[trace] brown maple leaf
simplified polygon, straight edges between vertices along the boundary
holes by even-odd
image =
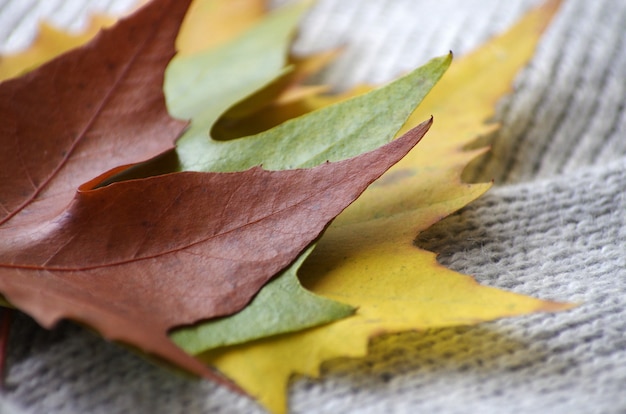
[[[2,83],[0,91],[0,136],[2,140],[2,160],[0,170],[0,223],[18,219],[15,214],[29,212],[28,221],[34,221],[33,214],[39,214],[36,220],[43,220],[57,215],[73,196],[73,191],[83,182],[117,166],[145,160],[172,148],[175,139],[185,127],[185,123],[168,117],[162,90],[164,70],[175,51],[173,46],[180,24],[190,1],[160,0],[152,3],[111,30],[105,30],[92,42],[81,48],[70,52],[25,76]]]
[[[166,115],[161,89],[164,68],[172,53],[175,34],[189,2],[156,0],[85,47],[66,54],[26,76],[0,84],[0,216],[0,291],[10,302],[48,328],[64,317],[90,325],[109,339],[125,342],[195,373],[221,380],[200,362],[184,353],[169,340],[166,333],[173,327],[235,312],[243,307],[266,281],[294,260],[301,251],[321,234],[325,227],[372,182],[413,147],[430,126],[430,121],[382,148],[351,159],[305,170],[265,171],[259,167],[236,173],[176,173],[116,183],[98,188],[103,179],[120,170],[116,166],[140,161],[170,148],[184,125]]]

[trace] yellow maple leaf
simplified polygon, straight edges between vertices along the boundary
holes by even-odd
[[[509,90],[513,77],[532,55],[536,42],[558,5],[552,3],[529,13],[507,33],[491,41],[478,50],[455,63],[422,104],[405,127],[411,127],[426,114],[434,114],[436,122],[420,145],[372,186],[330,226],[300,273],[304,285],[316,293],[358,307],[357,315],[331,324],[296,333],[286,334],[208,352],[200,357],[215,366],[255,397],[270,411],[280,414],[286,410],[285,390],[293,373],[319,377],[319,366],[323,361],[340,357],[360,357],[366,355],[369,339],[382,333],[471,324],[503,317],[542,311],[566,310],[572,305],[540,300],[479,285],[471,277],[451,271],[438,264],[434,253],[418,249],[413,242],[418,233],[477,198],[489,188],[491,184],[469,184],[462,182],[461,175],[467,163],[485,150],[464,151],[465,147],[478,136],[492,130],[495,126],[482,123],[492,116],[495,102]]]

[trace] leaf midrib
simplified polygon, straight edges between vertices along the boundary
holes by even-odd
[[[147,36],[124,66],[122,71],[105,95],[82,130],[77,136],[58,164],[51,172],[34,190],[29,197],[22,202],[15,210],[0,220],[0,227],[8,222],[16,216],[36,199],[49,184],[59,173],[67,163],[78,146],[83,140],[103,112],[106,105],[114,94],[118,89],[120,84],[135,63],[138,57],[144,50],[145,46],[149,41],[153,40],[160,25],[154,25],[151,35]],[[100,39],[101,35],[93,39],[95,40],[82,47],[88,47],[95,41]],[[162,12],[159,22],[164,20],[166,13]]]

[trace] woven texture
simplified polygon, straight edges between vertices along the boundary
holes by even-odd
[[[497,118],[503,126],[492,138],[493,151],[468,171],[468,177],[475,180],[495,179],[496,186],[484,197],[420,235],[417,242],[424,248],[440,252],[439,261],[456,271],[474,275],[480,283],[546,299],[579,302],[581,306],[568,312],[502,320],[477,326],[387,336],[374,340],[365,359],[335,361],[325,364],[320,381],[296,376],[289,387],[291,413],[468,413],[626,413],[626,82],[626,2],[621,0],[566,0],[544,36],[531,63],[517,77],[514,93],[499,102]],[[261,413],[259,405],[210,384],[178,377],[68,322],[51,331],[43,330],[25,315],[18,316],[11,337],[7,392],[0,397],[0,413]],[[450,49],[462,56],[508,26],[537,1],[459,0],[319,0],[303,22],[294,50],[302,54],[345,44],[345,54],[318,78],[340,90],[362,82],[384,82]],[[34,33],[37,17],[47,15],[63,26],[78,28],[90,9],[122,11],[131,1],[25,0],[0,0],[0,48],[13,51],[27,45]]]

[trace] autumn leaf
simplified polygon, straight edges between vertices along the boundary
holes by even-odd
[[[451,61],[451,56],[445,56],[433,60],[409,74],[377,90],[337,105],[326,107],[252,137],[229,141],[206,140],[202,145],[206,152],[204,169],[211,171],[238,171],[260,164],[269,169],[307,168],[329,161],[337,161],[348,158],[389,142],[413,110],[447,69]],[[178,329],[171,335],[175,342],[188,352],[199,353],[217,346],[229,345],[263,337],[302,329],[331,321],[349,314],[344,304],[342,313],[337,312],[339,304],[312,294],[303,289],[295,279],[302,260],[297,260],[277,279],[286,279],[267,285],[245,311],[219,321],[207,321],[195,326]],[[269,304],[264,298],[279,299],[286,304],[277,313],[277,306]],[[300,314],[304,308],[309,309],[308,315]],[[297,297],[303,301],[296,303]]]
[[[112,30],[105,31],[93,42],[82,49],[73,51],[20,78],[6,81],[0,85],[0,135],[3,140],[3,161],[0,165],[2,204],[0,220],[16,222],[18,213],[28,211],[44,202],[47,207],[36,209],[42,216],[36,219],[46,219],[57,215],[73,197],[73,192],[81,183],[117,166],[145,160],[171,148],[174,140],[185,127],[185,123],[170,118],[165,108],[162,87],[164,69],[174,53],[172,44],[188,2],[156,2],[167,9],[160,12],[154,4]],[[171,11],[173,16],[168,18],[165,11]]]
[[[184,172],[97,186],[119,169],[107,170],[119,162],[130,162],[128,153],[141,157],[157,151],[148,144],[155,139],[163,141],[155,149],[179,135],[182,125],[165,114],[160,86],[164,64],[171,55],[175,32],[188,4],[174,1],[156,1],[97,38],[93,43],[59,58],[21,78],[5,82],[0,88],[2,139],[10,151],[2,153],[3,215],[0,224],[0,290],[11,303],[49,327],[64,317],[92,325],[107,338],[125,342],[196,373],[217,379],[206,367],[177,348],[165,335],[172,327],[239,311],[271,277],[288,265],[324,230],[328,223],[380,175],[409,151],[427,130],[429,122],[380,149],[341,162],[327,163],[313,169],[269,172],[258,167],[230,174]],[[143,147],[138,156],[131,145]],[[99,170],[105,173],[93,178]]]
[[[480,134],[493,128],[482,123],[492,115],[494,102],[507,91],[515,73],[530,57],[540,33],[554,12],[553,4],[529,14],[508,33],[492,41],[453,66],[454,70],[437,85],[414,116],[429,112],[436,114],[441,128],[388,172],[333,222],[300,272],[303,284],[315,293],[359,307],[355,316],[297,333],[286,334],[208,352],[201,357],[217,367],[255,397],[272,412],[284,412],[286,404],[284,391],[290,377],[295,373],[318,377],[320,362],[339,357],[359,357],[366,354],[369,338],[382,333],[466,324],[532,312],[568,309],[570,305],[538,300],[478,285],[472,278],[448,270],[437,264],[435,254],[418,249],[413,242],[418,233],[482,194],[490,186],[486,184],[471,185],[461,182],[461,174],[466,164],[484,150],[466,151],[462,149]]]
[[[349,315],[354,311],[352,307],[328,300],[312,294],[302,288],[294,274],[299,264],[299,260],[297,267],[284,270],[288,277],[282,277],[268,288],[264,294],[276,301],[277,297],[283,297],[284,310],[280,315],[285,315],[281,320],[289,320],[289,323],[267,325],[253,324],[252,329],[247,329],[243,326],[239,328],[231,329],[231,333],[225,343],[231,343],[276,333],[277,325],[280,325],[279,333],[288,330],[300,329]],[[181,39],[190,38],[185,36],[185,31],[191,29],[197,31],[198,27],[205,27],[194,13],[194,8],[202,7],[223,12],[235,4],[212,0],[194,3],[186,17],[177,39],[179,47],[187,47]],[[294,70],[289,73],[291,83],[317,69],[337,53],[332,51],[312,57],[299,60]],[[300,8],[297,14],[292,12],[283,17],[283,35],[277,37],[273,26],[265,25],[263,30],[271,32],[272,39],[284,39],[279,44],[279,48],[284,48],[296,23],[300,13],[304,9]],[[407,109],[412,109],[415,105],[416,99],[420,99],[426,91],[441,75],[449,63],[445,61],[444,65],[439,62],[433,73],[434,79],[430,80],[425,87],[419,90],[417,98],[411,97],[413,103],[404,103],[403,116],[408,115]],[[263,315],[267,319],[269,307],[256,305],[237,317],[242,318],[247,314],[253,314],[257,317]],[[215,329],[211,329],[203,335],[205,346],[212,344],[223,343]],[[387,126],[388,130],[381,138],[380,143],[388,141],[401,123],[397,121]],[[334,159],[342,159],[364,152],[355,145],[353,149]],[[218,325],[239,326],[239,323],[219,321],[206,324],[213,326]],[[289,312],[289,306],[293,306],[293,300],[298,297],[298,315],[294,312]],[[402,97],[396,92],[386,100],[396,99],[400,97],[405,101],[410,98],[405,93]],[[202,325],[181,332],[195,332],[200,328],[200,332],[206,331],[206,325]],[[403,84],[395,85],[395,92],[411,85],[406,79]],[[412,81],[414,85],[421,80],[417,77],[427,75],[423,72],[413,76]],[[283,87],[287,77],[282,77],[278,79]],[[380,125],[385,125],[387,118],[379,118]],[[373,95],[370,99],[371,104],[380,99]],[[236,44],[240,40],[235,40],[235,45],[227,45],[236,51]],[[304,308],[311,310],[305,315],[301,313]],[[343,117],[350,111],[345,111],[337,115]],[[359,117],[355,117],[355,124],[359,124]],[[394,107],[399,107],[403,101],[399,101]],[[257,33],[253,32],[253,38],[258,39]],[[254,303],[257,304],[259,299],[264,297],[263,293]],[[269,47],[277,47],[269,42]],[[211,33],[215,33],[216,29],[212,28]],[[265,52],[260,49],[257,54]],[[379,126],[374,132],[381,130]],[[373,115],[380,115],[374,111]],[[389,113],[395,108],[391,107]],[[272,309],[276,308],[275,302]],[[237,335],[231,334],[238,331]]]
[[[40,199],[39,193],[46,195],[48,185],[53,188],[60,183],[55,174],[63,172],[65,166],[53,168],[42,186],[36,190],[36,193],[14,211],[6,210],[11,217],[0,227],[0,233],[5,232],[3,238],[8,240],[5,253],[1,253],[9,262],[5,266],[15,273],[47,282],[51,288],[45,290],[42,301],[37,304],[36,312],[50,312],[50,309],[40,309],[50,303],[55,311],[42,318],[49,318],[50,324],[62,317],[69,317],[92,324],[104,331],[106,337],[132,343],[149,352],[152,352],[201,374],[210,375],[204,368],[172,348],[164,333],[172,327],[221,314],[213,308],[208,313],[192,300],[178,294],[176,289],[184,290],[184,286],[170,285],[171,280],[148,278],[153,269],[155,274],[167,267],[167,274],[180,274],[177,265],[184,266],[186,271],[192,262],[175,257],[172,264],[170,255],[190,255],[207,266],[206,260],[214,260],[212,253],[208,258],[197,253],[214,239],[201,232],[214,229],[215,224],[198,225],[209,219],[205,217],[206,211],[221,211],[219,226],[232,225],[235,230],[228,228],[222,252],[232,253],[232,246],[243,244],[240,237],[231,238],[231,232],[245,232],[250,228],[249,200],[244,195],[250,185],[254,188],[255,178],[264,184],[275,179],[277,188],[307,189],[308,179],[318,185],[321,180],[332,187],[331,177],[357,194],[379,174],[390,165],[391,161],[380,167],[378,173],[368,169],[374,159],[379,161],[381,150],[345,162],[326,164],[310,170],[297,170],[304,182],[289,175],[297,172],[270,172],[258,168],[232,174],[197,174],[197,173],[170,174],[141,180],[115,183],[102,188],[95,188],[103,179],[111,179],[119,170],[111,171],[81,186],[80,189],[67,208],[61,202],[48,202],[46,199]],[[241,381],[245,387],[284,387],[291,372],[315,372],[321,360],[340,355],[364,355],[368,337],[384,330],[418,329],[429,314],[417,311],[405,318],[383,319],[393,313],[398,305],[405,306],[407,301],[397,300],[408,292],[418,295],[428,289],[404,289],[414,285],[404,280],[387,286],[372,284],[368,290],[360,291],[356,288],[363,285],[362,280],[355,276],[356,270],[347,270],[347,278],[335,276],[335,268],[328,268],[328,263],[337,265],[340,270],[347,266],[340,265],[342,260],[356,262],[358,265],[374,264],[384,272],[393,273],[393,266],[384,260],[405,259],[417,250],[406,243],[410,232],[397,232],[388,238],[365,237],[357,249],[341,250],[350,256],[332,256],[338,246],[345,249],[343,242],[354,240],[354,232],[360,236],[374,233],[378,237],[385,234],[379,227],[380,223],[392,223],[403,230],[407,229],[416,200],[410,197],[423,189],[407,177],[418,174],[425,178],[427,174],[411,162],[395,174],[392,174],[368,192],[373,195],[370,202],[364,201],[347,211],[342,222],[330,227],[331,235],[323,238],[320,246],[305,269],[314,269],[315,277],[304,280],[315,293],[325,293],[329,297],[345,296],[347,303],[362,307],[356,317],[302,333],[284,347],[280,341],[293,335],[278,336],[275,340],[279,342],[276,349],[269,352],[270,356],[279,355],[279,351],[291,352],[284,364],[277,365],[265,384],[250,386],[247,380]],[[313,149],[321,143],[315,140],[310,147],[302,147],[302,142],[291,147],[293,153],[303,154],[301,158],[294,161],[283,154],[277,157],[269,151],[259,151],[265,146],[280,145],[282,141],[272,141],[273,136],[304,136],[304,131],[314,136],[324,135],[326,125],[324,122],[334,118],[327,118],[328,114],[348,114],[359,107],[350,103],[359,102],[360,97],[350,101],[335,112],[317,112],[275,129],[244,140],[234,140],[226,143],[209,138],[210,129],[215,126],[215,121],[225,109],[231,117],[225,117],[230,122],[238,121],[260,107],[273,103],[276,93],[269,93],[267,96],[257,91],[265,92],[272,83],[279,83],[287,79],[287,71],[279,72],[285,60],[274,59],[272,69],[265,72],[266,78],[256,78],[246,87],[236,87],[235,92],[225,89],[218,92],[223,93],[223,99],[217,99],[220,103],[208,102],[202,95],[195,102],[184,102],[190,111],[201,107],[209,107],[208,112],[188,115],[192,118],[192,140],[183,139],[179,148],[184,168],[203,170],[215,168],[219,170],[235,171],[255,166],[254,160],[263,162],[266,168],[282,169],[296,166],[311,166],[330,159],[346,157],[345,153],[371,148],[380,144],[366,141],[363,147],[353,146],[353,141],[372,125],[364,122],[350,130],[344,135],[347,138],[319,155]],[[433,255],[427,260],[426,255],[408,261],[408,266],[425,266],[426,269],[434,269],[434,274],[443,278],[449,272],[449,283],[433,289],[429,297],[445,296],[451,285],[459,288],[466,295],[475,293],[477,308],[470,309],[476,319],[489,319],[506,315],[502,309],[511,305],[520,307],[518,309],[509,310],[511,314],[550,308],[551,304],[479,287],[471,280],[437,266]],[[484,191],[485,187],[460,184],[460,172],[474,154],[460,154],[460,146],[441,149],[441,156],[449,156],[448,174],[432,174],[433,183],[438,183],[442,176],[447,180],[447,188],[444,181],[440,193],[441,202],[431,211],[426,209],[426,214],[413,216],[415,232],[457,209]],[[245,303],[267,279],[286,266],[324,229],[326,223],[336,213],[325,212],[329,216],[321,220],[315,230],[294,245],[293,240],[283,241],[291,250],[283,261],[274,258],[268,262],[283,264],[262,276],[254,277],[250,284],[255,285],[250,291],[237,286],[235,298]],[[34,293],[29,282],[15,283],[13,278],[6,283],[15,295],[9,297],[23,300],[34,307],[30,301]],[[366,170],[371,176],[359,185],[350,180],[342,181],[339,165],[357,164],[356,170],[345,169],[349,177],[349,171]],[[252,236],[245,251],[237,253],[239,258],[248,257],[249,251],[263,255],[265,244],[258,246],[269,235],[263,230],[263,236]],[[92,292],[113,291],[114,299],[108,298],[106,317],[99,314],[105,304],[94,302]],[[275,282],[288,281],[293,288],[296,271],[308,252],[300,254],[299,259],[284,271],[291,278],[279,278]],[[222,314],[233,312],[231,291],[215,300],[220,303],[213,303],[218,309],[230,309]],[[22,207],[27,212],[32,209],[36,217],[50,203],[58,210],[41,214],[43,221],[23,218]],[[203,288],[215,293],[215,286],[207,287],[205,280],[195,279],[191,282],[193,292],[200,296]],[[412,131],[404,138],[394,141],[394,144],[410,140],[412,144],[425,132],[426,125]],[[394,197],[387,197],[388,193],[399,194],[397,191],[390,191],[399,188],[410,196],[396,204],[385,204],[385,197],[394,202]],[[298,360],[302,350],[296,346],[298,344],[317,350],[313,358]],[[234,158],[215,157],[204,151],[212,151],[219,147],[223,154],[232,153],[233,149],[241,151]],[[273,390],[262,396],[262,402],[276,407],[282,398],[271,395]],[[239,269],[234,272],[248,274],[258,270],[253,256],[249,263],[243,264],[244,272]],[[383,247],[402,245],[407,249],[383,250],[384,255],[372,249],[377,240]],[[383,155],[397,160],[407,148],[395,151],[385,148]],[[444,316],[442,324],[468,323],[460,320],[453,313]],[[69,194],[74,195],[74,187],[66,186],[53,195],[61,199]],[[496,296],[500,302],[498,304],[503,306],[485,310],[485,302]],[[148,303],[137,303],[137,292],[150,292]],[[265,350],[260,351],[261,358],[253,362],[261,367],[266,364],[268,355]],[[59,305],[58,297],[72,297],[74,305]],[[329,195],[326,187],[320,190],[324,200],[337,199],[339,195]],[[182,308],[181,314],[168,313],[167,303],[174,303],[177,309]],[[139,326],[139,318],[154,317],[150,326]],[[85,250],[104,252],[104,257],[91,254],[86,258],[86,262],[76,261],[85,259]],[[228,354],[217,353],[220,362],[226,360],[226,367],[232,362]],[[191,235],[191,245],[176,244],[181,236],[186,239]],[[76,186],[95,175],[90,174],[76,178]],[[260,100],[240,101],[247,96],[249,98],[256,95],[250,95],[256,89]],[[64,155],[61,164],[74,162],[74,155]],[[412,108],[403,112],[392,121],[404,120]],[[196,201],[204,202],[204,215],[198,213]],[[279,214],[272,210],[264,211],[270,221]],[[373,304],[363,297],[377,295],[378,304]],[[274,237],[277,226],[261,224],[264,230],[271,229]],[[368,323],[367,317],[372,315],[380,319],[377,324]],[[237,225],[237,217],[233,223],[230,221],[234,213],[244,214]],[[143,211],[151,211],[155,216],[147,221]],[[90,124],[83,135],[88,136],[92,125],[97,125],[97,119]],[[311,197],[311,192],[306,192],[300,196],[308,202]],[[323,332],[317,339],[311,339],[310,332]],[[256,375],[254,369],[242,374],[248,378]],[[96,282],[85,283],[86,278],[96,275]],[[437,326],[438,321],[427,321],[425,326]],[[129,277],[129,273],[142,275],[138,280]],[[269,167],[264,162],[268,157],[275,167]],[[449,203],[449,198],[459,195],[457,202]],[[344,200],[344,205],[335,209],[341,211],[351,200]],[[367,314],[379,305],[382,311]],[[206,305],[206,298],[192,297]],[[149,251],[147,256],[137,256],[138,252]],[[446,59],[438,60],[440,71]],[[346,337],[346,327],[355,329]],[[266,203],[273,206],[277,203],[275,198]],[[286,195],[286,200],[293,201],[293,194]],[[287,39],[287,23],[282,32]],[[288,19],[293,26],[295,13]],[[440,164],[426,165],[435,170]],[[382,230],[393,230],[395,226],[383,227]],[[346,339],[341,345],[332,341]],[[390,139],[389,133],[383,134],[383,139]],[[232,203],[240,196],[242,203]],[[126,292],[120,286],[131,286]],[[311,224],[309,216],[306,217],[306,224]],[[338,295],[337,288],[346,290]],[[104,172],[107,169],[97,169],[94,172]],[[337,190],[341,195],[347,196],[341,189]],[[0,287],[4,279],[0,272]],[[315,267],[316,255],[320,266]],[[125,337],[118,337],[123,329]],[[241,360],[235,358],[235,367]],[[387,116],[394,111],[382,112]],[[113,165],[119,164],[111,157]],[[214,194],[221,191],[221,198]],[[127,162],[135,162],[142,159],[134,159]],[[243,201],[249,201],[245,209]],[[159,281],[154,293],[156,279]],[[162,208],[153,208],[156,203]],[[295,219],[298,228],[301,222]],[[211,253],[217,250],[212,245]],[[273,45],[281,43],[275,39]],[[396,102],[395,98],[385,102]],[[30,168],[26,178],[30,179]],[[284,89],[282,84],[276,90]],[[41,167],[32,168],[38,172]],[[344,332],[342,334],[334,330],[338,329]],[[176,134],[169,136],[173,140]],[[327,175],[318,172],[324,170]],[[226,335],[227,341],[232,335]],[[555,310],[559,305],[553,304]],[[202,126],[194,131],[194,127]],[[275,253],[270,245],[271,253]],[[18,260],[26,260],[25,264]],[[254,269],[245,266],[255,266]]]
[[[54,308],[66,305],[51,298],[55,290],[64,290],[63,283],[53,284],[54,277],[32,278],[38,273],[46,275],[55,255],[50,249],[63,250],[64,245],[52,244],[43,249],[50,257],[38,265],[36,258],[28,255],[30,237],[34,243],[52,235],[64,220],[69,220],[67,208],[81,184],[115,167],[147,159],[172,147],[174,139],[183,131],[185,124],[170,118],[166,111],[162,89],[164,69],[174,53],[174,39],[189,2],[171,1],[157,1],[144,8],[140,12],[116,25],[114,29],[102,32],[92,43],[70,52],[23,76],[0,83],[0,133],[3,149],[0,170],[1,217],[0,224],[2,259],[0,283],[3,294],[12,304],[29,313],[44,326],[51,326],[63,315],[88,322],[87,311],[78,309],[66,315]],[[172,346],[181,365],[192,367],[197,372],[206,370]],[[87,257],[96,253],[82,248],[82,255]],[[69,284],[65,289],[71,295]],[[15,274],[25,274],[16,279]]]

